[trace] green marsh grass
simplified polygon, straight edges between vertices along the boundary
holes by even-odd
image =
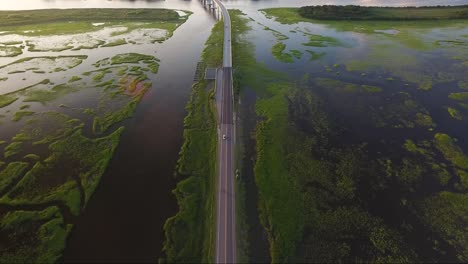
[[[166,239],[164,245],[165,258],[160,261],[175,262],[210,262],[214,259],[215,233],[215,225],[216,162],[217,139],[216,126],[216,112],[212,98],[213,86],[206,81],[200,81],[193,85],[190,99],[186,107],[188,114],[184,120],[184,142],[180,152],[176,172],[176,176],[179,181],[173,192],[177,198],[179,209],[176,215],[168,219],[164,226]],[[205,44],[205,48],[202,54],[202,61],[207,65],[216,66],[222,64],[223,22],[219,22],[212,28],[212,33]]]

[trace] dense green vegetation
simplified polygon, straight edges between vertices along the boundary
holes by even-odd
[[[298,9],[299,14],[304,17],[314,19],[341,20],[413,20],[436,19],[461,19],[468,18],[468,6],[464,6],[428,7],[370,7],[351,5],[346,6],[326,5],[321,6],[305,6]]]
[[[425,262],[440,261],[445,262],[466,261],[468,254],[465,229],[468,212],[466,204],[467,166],[467,157],[455,139],[439,131],[428,110],[407,92],[387,93],[387,89],[357,81],[355,76],[344,81],[321,77],[317,78],[290,79],[278,72],[271,71],[255,60],[254,46],[245,38],[245,29],[234,33],[233,43],[236,89],[252,89],[256,95],[255,111],[258,117],[254,135],[256,141],[255,178],[259,194],[260,219],[268,236],[272,262]],[[248,25],[249,20],[237,12],[231,12],[232,23]],[[277,20],[294,24],[294,17],[278,15]],[[417,140],[407,138],[423,130]],[[464,100],[460,94],[455,94],[452,99]],[[338,63],[333,68],[341,67]]]
[[[17,100],[18,98],[7,95],[0,95],[0,108],[7,106],[11,104]]]
[[[179,207],[178,213],[167,220],[164,226],[166,237],[164,245],[165,258],[159,261],[172,263],[193,262],[211,262],[214,258],[215,232],[215,215],[216,157],[217,143],[216,120],[213,98],[214,89],[213,84],[206,81],[199,81],[193,85],[191,97],[186,107],[188,114],[184,121],[184,140],[177,166],[176,176],[179,181],[173,192],[177,199]],[[202,56],[202,63],[213,66],[222,64],[223,21],[215,25],[210,36],[207,41]]]
[[[142,54],[132,53],[128,53],[124,54],[119,54],[112,57],[110,63],[111,65],[127,63],[138,63],[141,61],[150,61],[154,60],[158,61],[154,56]]]
[[[461,120],[463,119],[463,115],[458,110],[454,108],[448,107],[448,109],[447,109],[451,117],[455,118],[453,119]]]
[[[67,34],[94,31],[108,25],[94,26],[91,24],[96,21],[114,22],[121,23],[126,21],[130,22],[137,21],[149,21],[147,22],[161,21],[177,23],[181,23],[178,14],[174,10],[162,9],[65,9],[58,12],[53,9],[48,9],[44,10],[7,11],[0,11],[0,23],[2,30],[12,30],[24,31],[25,27],[28,31],[27,33],[21,32],[26,35],[34,35]],[[74,23],[67,23],[73,18]],[[39,34],[37,29],[41,29]]]
[[[19,111],[15,113],[12,119],[12,121],[18,121],[22,119],[23,117],[32,115],[33,114],[35,113],[31,111]]]
[[[283,62],[290,63],[294,61],[292,55],[288,53],[284,53],[283,51],[285,50],[286,46],[286,45],[281,42],[277,42],[276,44],[272,46],[271,51],[274,57],[279,61]]]
[[[30,263],[34,262],[47,263],[54,263],[58,261],[65,246],[66,238],[72,227],[70,224],[66,224],[58,208],[54,206],[38,211],[26,211],[18,210],[0,214],[0,234],[5,235],[10,234],[8,243],[0,248],[1,263]]]
[[[308,42],[301,44],[305,46],[318,47],[337,46],[340,44],[339,41],[334,38],[326,36],[317,35],[311,34],[307,34],[309,37],[309,42]]]
[[[456,93],[453,93],[449,94],[449,98],[452,99],[462,101],[468,101],[468,92],[460,92]]]
[[[21,48],[14,46],[0,46],[0,57],[14,57],[22,54],[23,52]]]

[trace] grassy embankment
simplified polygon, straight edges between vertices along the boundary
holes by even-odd
[[[437,133],[420,142],[407,141],[401,149],[397,144],[382,145],[383,136],[374,142],[343,142],[343,131],[352,131],[354,125],[339,121],[340,112],[334,113],[324,103],[324,98],[311,91],[308,80],[292,81],[256,62],[252,47],[241,33],[233,39],[233,51],[237,88],[250,87],[257,93],[256,113],[260,116],[255,133],[257,144],[257,157],[254,171],[259,192],[260,218],[269,238],[272,262],[400,262],[425,261],[440,259],[466,261],[466,232],[457,229],[466,218],[467,211],[466,194],[451,192],[454,188],[460,191],[466,189],[466,155],[448,135]],[[403,111],[407,130],[434,125],[426,110],[412,100],[403,97],[401,105],[386,106],[381,117],[371,121],[375,127],[390,125],[381,122],[391,122],[396,116],[400,123],[399,113]],[[379,86],[359,85],[320,78],[316,84],[335,96],[374,96],[382,90]],[[249,21],[233,11],[231,17],[236,23]],[[369,145],[384,152],[377,155],[371,155]],[[429,184],[438,187],[430,191],[424,188]],[[344,111],[361,111],[359,106]],[[381,209],[384,204],[392,214]],[[399,219],[392,219],[393,214],[399,215]],[[400,125],[391,125],[394,129],[399,129]],[[390,155],[396,151],[401,154],[397,156]],[[441,160],[437,158],[441,155],[445,157]],[[435,236],[425,236],[429,232]]]
[[[172,263],[189,262],[212,262],[215,254],[214,250],[216,227],[216,210],[215,206],[216,188],[217,139],[216,124],[216,112],[213,99],[214,95],[213,83],[204,80],[193,84],[191,97],[186,107],[188,114],[184,121],[184,142],[180,152],[180,156],[175,175],[179,181],[173,192],[176,196],[179,206],[179,212],[174,216],[168,219],[164,227],[166,238],[164,249],[167,258],[160,261]],[[222,62],[223,22],[218,22],[214,27],[210,36],[206,43],[202,56],[202,62],[210,66],[219,66]]]
[[[241,12],[237,10],[230,10],[232,23],[236,28],[233,32],[233,61],[236,68],[234,77],[236,91],[247,85],[260,94],[267,96],[256,107],[257,113],[266,118],[257,129],[257,149],[259,153],[255,167],[255,174],[259,192],[260,219],[267,228],[273,262],[287,261],[286,255],[294,253],[295,242],[299,239],[302,226],[300,202],[285,173],[286,168],[284,162],[285,154],[280,145],[273,142],[283,142],[285,137],[284,113],[286,105],[282,97],[282,84],[272,84],[280,78],[276,73],[268,70],[264,65],[258,64],[253,56],[252,50],[253,46],[243,39],[243,34],[249,31],[248,20],[241,16]]]

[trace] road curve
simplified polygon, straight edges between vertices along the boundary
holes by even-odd
[[[218,168],[217,205],[216,250],[215,263],[236,263],[236,232],[235,209],[235,196],[234,187],[235,183],[234,168],[234,143],[235,145],[234,131],[235,125],[233,121],[233,96],[232,73],[231,34],[231,21],[228,11],[220,0],[214,0],[220,8],[222,12],[224,23],[223,58],[223,68],[217,71],[216,92],[217,94],[219,119]]]

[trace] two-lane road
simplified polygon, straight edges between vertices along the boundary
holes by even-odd
[[[219,116],[218,171],[217,202],[216,252],[215,263],[236,263],[236,245],[235,196],[234,187],[235,183],[234,168],[234,152],[235,138],[234,134],[233,105],[232,66],[231,41],[231,23],[229,13],[222,3],[218,0],[214,0],[221,9],[223,15],[224,25],[223,56],[223,68],[217,72],[216,90],[218,103],[217,102]]]
[[[231,68],[224,68],[219,75],[223,76],[221,89],[219,89],[220,109],[219,139],[218,166],[217,215],[217,229],[216,252],[216,263],[236,263],[236,241],[235,218],[234,167],[234,130],[232,102],[232,89],[228,88],[232,81]]]

